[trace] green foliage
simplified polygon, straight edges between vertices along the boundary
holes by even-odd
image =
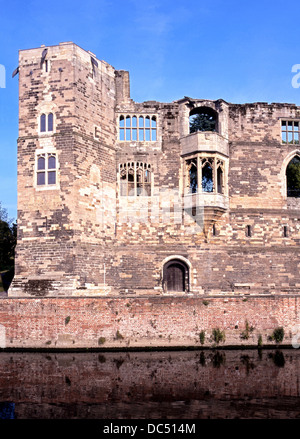
[[[204,344],[205,338],[205,332],[206,331],[202,330],[199,335],[200,343],[203,344]]]
[[[203,113],[196,114],[190,117],[190,133],[193,133],[199,131],[215,131],[216,127],[216,124],[215,117],[207,112],[203,112]]]
[[[17,237],[17,226],[13,222],[8,220],[7,211],[3,208],[0,201],[0,271],[11,270],[14,266],[14,255]]]
[[[119,340],[124,339],[123,335],[118,331],[120,330],[117,330],[116,335],[116,339]]]
[[[65,319],[65,325],[67,325],[68,324],[70,320],[70,316],[67,316]]]
[[[278,327],[276,328],[275,328],[271,337],[271,339],[276,341],[277,343],[281,343],[283,341],[284,335],[284,328],[282,327]]]
[[[101,345],[105,343],[106,339],[105,337],[99,337],[98,341],[98,345]]]
[[[214,328],[212,331],[212,335],[214,342],[218,344],[218,343],[222,341],[223,343],[225,340],[225,332],[220,330],[219,328]]]
[[[245,325],[245,329],[241,334],[241,338],[247,340],[249,339],[250,333],[255,329],[251,326],[249,326],[249,324],[247,320],[246,319]]]
[[[263,342],[262,344],[262,338],[261,334],[259,334],[258,339],[258,347],[262,347]]]
[[[203,305],[208,306],[209,302],[210,301],[204,300],[203,299],[203,303],[202,301]]]

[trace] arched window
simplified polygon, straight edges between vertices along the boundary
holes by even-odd
[[[187,167],[189,174],[189,192],[192,193],[196,193],[198,190],[198,179],[197,162],[197,158],[186,161],[188,162],[187,163]]]
[[[190,133],[201,131],[217,131],[218,113],[212,109],[208,107],[200,107],[192,110],[190,113],[189,121],[190,125]]]
[[[49,113],[48,116],[48,131],[53,131],[53,113]]]
[[[52,132],[54,128],[54,117],[53,113],[45,114],[43,113],[40,117],[40,132]]]
[[[290,160],[290,161],[286,169],[286,177],[287,193],[287,197],[300,197],[300,156],[296,155]]]
[[[224,191],[224,173],[223,169],[224,165],[223,161],[219,160],[217,160],[217,192],[222,194]]]
[[[189,291],[189,271],[188,267],[182,260],[178,259],[172,259],[164,265],[163,270],[163,288],[165,292],[185,292]]]
[[[46,115],[44,114],[42,114],[40,118],[40,130],[41,132],[45,132],[46,130]]]
[[[215,155],[208,156],[197,153],[195,157],[185,159],[185,186],[189,193],[199,193],[201,192],[208,193],[212,192],[221,194],[225,194],[225,161],[219,157]]]
[[[140,162],[129,162],[119,165],[120,181],[120,196],[151,196],[151,165],[146,163]]]
[[[213,181],[213,170],[214,160],[212,159],[202,159],[202,191],[205,192],[212,192],[214,188]]]

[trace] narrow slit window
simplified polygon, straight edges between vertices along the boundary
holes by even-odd
[[[212,164],[204,159],[203,162],[204,163],[202,169],[202,188],[203,192],[212,192],[213,190],[213,171]]]
[[[46,115],[44,114],[42,114],[40,118],[40,131],[42,132],[46,132]]]
[[[196,165],[195,161],[191,161],[189,165],[189,189],[190,193],[196,193],[198,190],[198,180],[197,163]]]
[[[48,131],[53,131],[53,115],[54,114],[50,113],[48,115]]]
[[[251,225],[247,225],[246,230],[246,235],[247,237],[251,237],[252,236],[252,232]]]
[[[156,128],[156,118],[154,115],[151,120],[151,139],[152,141],[156,141],[157,138],[156,133],[157,135]]]
[[[130,116],[127,116],[126,119],[126,141],[130,141],[131,139],[131,120]]]
[[[119,121],[119,137],[121,141],[124,141],[125,140],[124,127],[124,116],[121,115]]]
[[[218,167],[217,172],[217,192],[222,194],[223,192],[223,171],[221,167]]]
[[[285,225],[283,228],[283,235],[284,237],[288,237],[288,227]]]

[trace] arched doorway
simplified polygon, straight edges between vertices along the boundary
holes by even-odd
[[[163,287],[165,292],[185,292],[189,290],[189,271],[187,265],[182,261],[178,259],[172,259],[164,265],[163,272]]]

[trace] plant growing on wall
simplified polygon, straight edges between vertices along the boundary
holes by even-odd
[[[218,342],[224,342],[225,340],[225,331],[222,331],[218,328],[214,328],[212,331],[212,337],[214,342],[218,344],[220,343]]]
[[[283,341],[284,335],[284,328],[282,327],[278,327],[276,328],[275,328],[272,334],[271,339],[276,341],[277,343],[281,343]]]

